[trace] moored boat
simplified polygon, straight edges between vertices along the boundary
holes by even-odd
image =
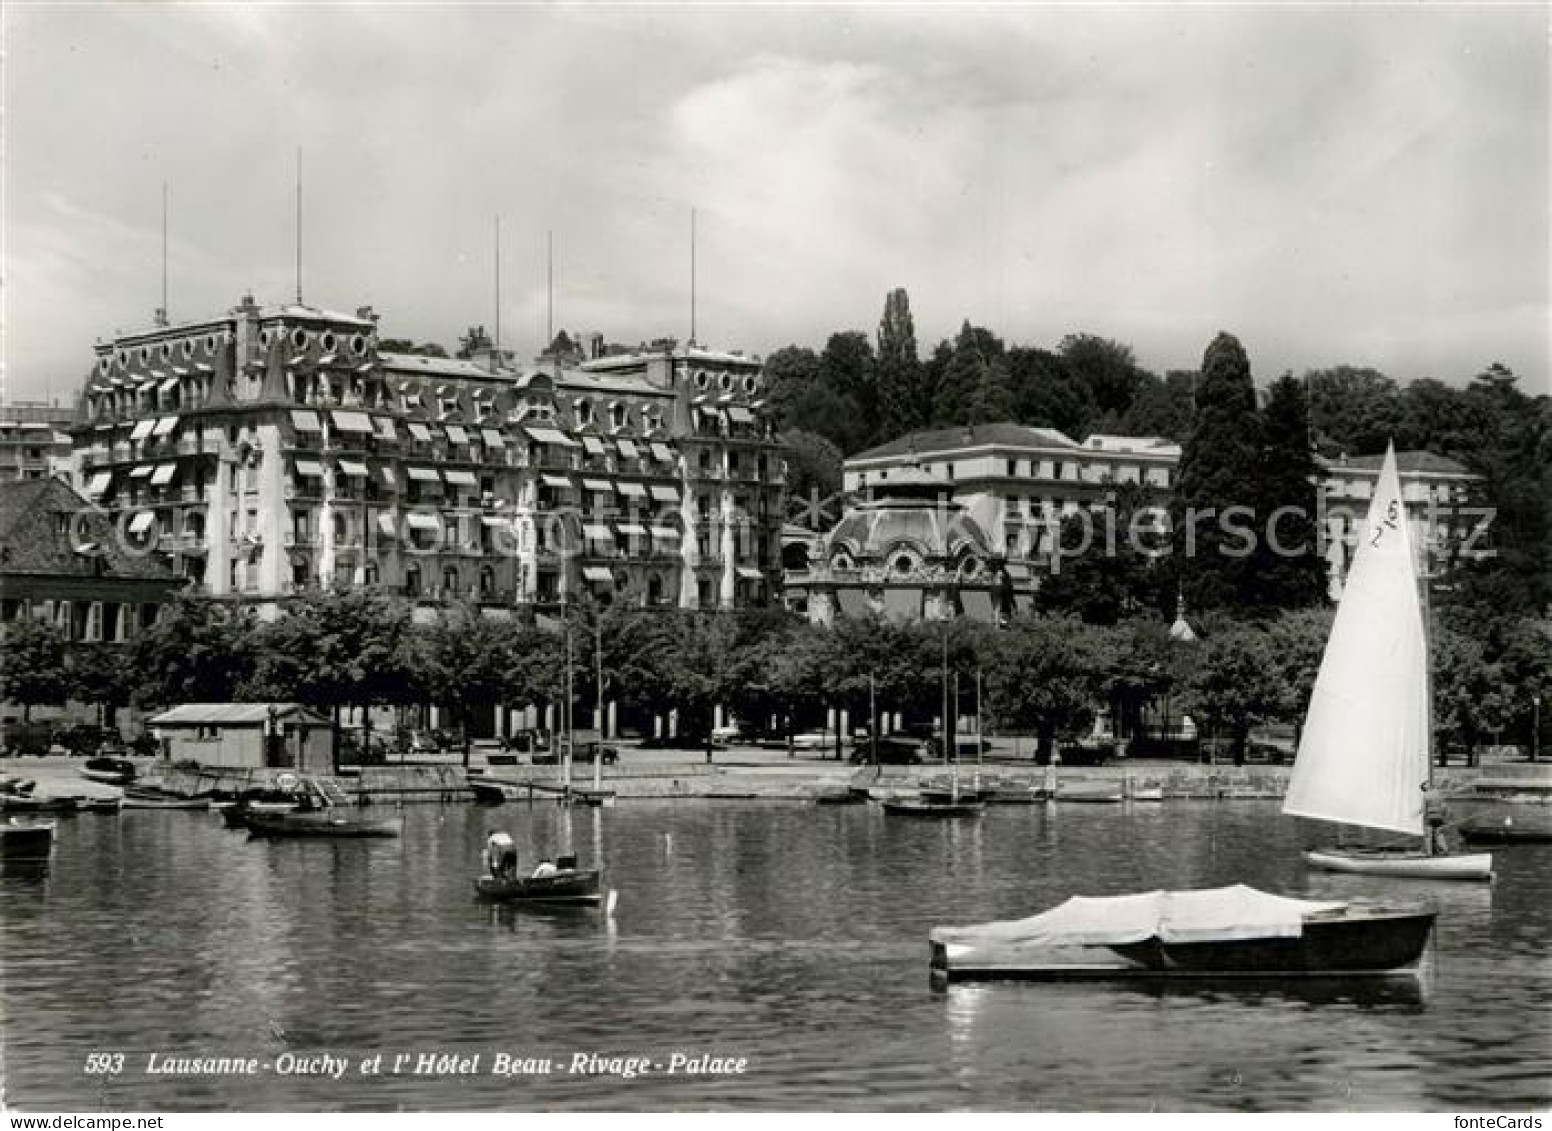
[[[1104,804],[1121,802],[1123,798],[1122,783],[1110,781],[1084,781],[1065,783],[1057,786],[1053,799],[1059,802]]]
[[[38,859],[49,855],[56,827],[52,821],[31,821],[12,818],[0,822],[0,856],[13,860]]]
[[[984,804],[977,800],[964,800],[956,802],[949,800],[931,800],[924,798],[897,798],[881,803],[886,815],[922,818],[959,818],[980,816],[984,810]]]
[[[1054,908],[1026,919],[964,927],[938,927],[929,934],[933,973],[948,980],[1011,978],[1046,980],[1098,978],[1331,977],[1386,975],[1413,971],[1427,944],[1437,912],[1422,902],[1385,904],[1293,899],[1239,885],[1216,889],[1152,892],[1101,898],[1073,897]]]
[[[125,789],[121,805],[122,809],[173,809],[204,810],[210,807],[210,797],[186,797],[156,789],[130,786]]]
[[[106,757],[94,757],[86,761],[79,771],[82,777],[89,780],[111,785],[124,786],[136,779],[138,771],[134,763],[125,759]]]
[[[1478,815],[1465,820],[1458,828],[1459,836],[1468,843],[1503,844],[1552,842],[1552,817],[1542,813],[1521,813],[1512,815]]]
[[[297,802],[293,800],[268,800],[249,799],[238,801],[220,809],[223,822],[227,828],[247,829],[247,818],[250,813],[287,813],[297,811]]]
[[[513,783],[470,777],[468,783],[476,801],[489,804],[499,804],[509,801],[517,801],[532,797],[532,793]]]
[[[79,808],[77,799],[73,797],[13,793],[0,795],[0,812],[23,814],[46,814],[63,815],[77,812]]]
[[[322,838],[389,838],[401,836],[404,821],[398,817],[378,818],[336,807],[285,812],[246,811],[242,819],[252,835],[257,837]]]

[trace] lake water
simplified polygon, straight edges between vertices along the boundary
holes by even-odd
[[[922,822],[884,816],[877,808],[664,800],[575,813],[548,805],[409,807],[403,839],[377,842],[252,842],[207,813],[151,810],[64,819],[46,868],[7,867],[1,878],[5,1102],[18,1109],[137,1110],[682,1108],[1164,1110],[1504,1110],[1552,1104],[1552,846],[1500,848],[1494,885],[1403,883],[1308,873],[1296,857],[1302,831],[1265,802],[995,808],[979,821]],[[995,984],[930,988],[926,935],[932,925],[1028,915],[1076,894],[1238,883],[1296,895],[1433,894],[1441,905],[1435,948],[1420,980],[1277,985]],[[585,861],[600,859],[620,901],[612,921],[596,910],[514,911],[477,902],[470,882],[490,828],[512,830],[527,861],[571,844]],[[743,1075],[572,1073],[573,1056],[642,1057],[666,1066],[673,1056],[747,1058]],[[256,1075],[167,1075],[148,1071],[151,1056],[255,1058]],[[499,1055],[552,1062],[550,1075],[493,1075]],[[342,1079],[293,1073],[325,1052],[349,1065]],[[88,1072],[92,1053],[124,1054],[118,1074]],[[451,1058],[416,1075],[421,1054]],[[461,1073],[455,1059],[479,1055],[479,1069]]]

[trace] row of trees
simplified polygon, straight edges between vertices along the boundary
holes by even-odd
[[[719,704],[745,719],[785,718],[791,726],[813,725],[830,708],[845,709],[859,724],[872,710],[936,716],[947,676],[957,676],[957,714],[974,713],[977,683],[987,727],[1035,736],[1041,758],[1062,738],[1081,733],[1106,709],[1126,734],[1137,727],[1149,702],[1191,715],[1243,757],[1251,728],[1266,722],[1299,723],[1329,629],[1329,612],[1309,609],[1247,623],[1208,614],[1196,642],[1173,641],[1158,618],[1136,617],[1101,626],[1068,616],[1034,616],[1001,628],[970,621],[900,625],[877,619],[847,619],[825,628],[775,610],[723,613],[574,608],[571,684],[579,707],[598,698],[592,641],[602,644],[603,698],[652,714],[677,709],[683,730],[709,740],[713,710]],[[274,621],[262,622],[215,602],[182,602],[131,646],[66,646],[50,626],[22,621],[7,628],[3,695],[26,705],[81,700],[153,708],[181,702],[295,700],[332,713],[351,707],[439,704],[461,723],[499,707],[555,704],[563,700],[567,674],[563,633],[455,607],[433,623],[417,623],[408,604],[378,593],[357,591],[298,600]],[[1490,737],[1531,742],[1535,701],[1552,693],[1552,639],[1525,621],[1493,643],[1446,619],[1435,631],[1436,706],[1440,737],[1471,751]]]

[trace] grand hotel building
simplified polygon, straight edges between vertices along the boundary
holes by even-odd
[[[783,452],[765,410],[759,359],[677,344],[577,364],[521,367],[493,349],[463,360],[384,352],[370,307],[350,315],[299,305],[263,307],[246,298],[225,316],[173,326],[159,325],[96,345],[97,360],[80,399],[74,452],[76,485],[112,517],[125,544],[168,562],[202,594],[252,603],[270,613],[288,596],[325,588],[377,585],[427,604],[469,599],[488,610],[543,609],[591,598],[649,606],[728,608],[765,603],[779,595]]]

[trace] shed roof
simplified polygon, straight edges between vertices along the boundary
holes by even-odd
[[[198,703],[182,704],[148,720],[151,726],[204,726],[215,725],[248,726],[264,724],[270,717],[273,710],[276,720],[311,723],[317,725],[329,725],[329,720],[296,703],[279,702],[275,703]]]

